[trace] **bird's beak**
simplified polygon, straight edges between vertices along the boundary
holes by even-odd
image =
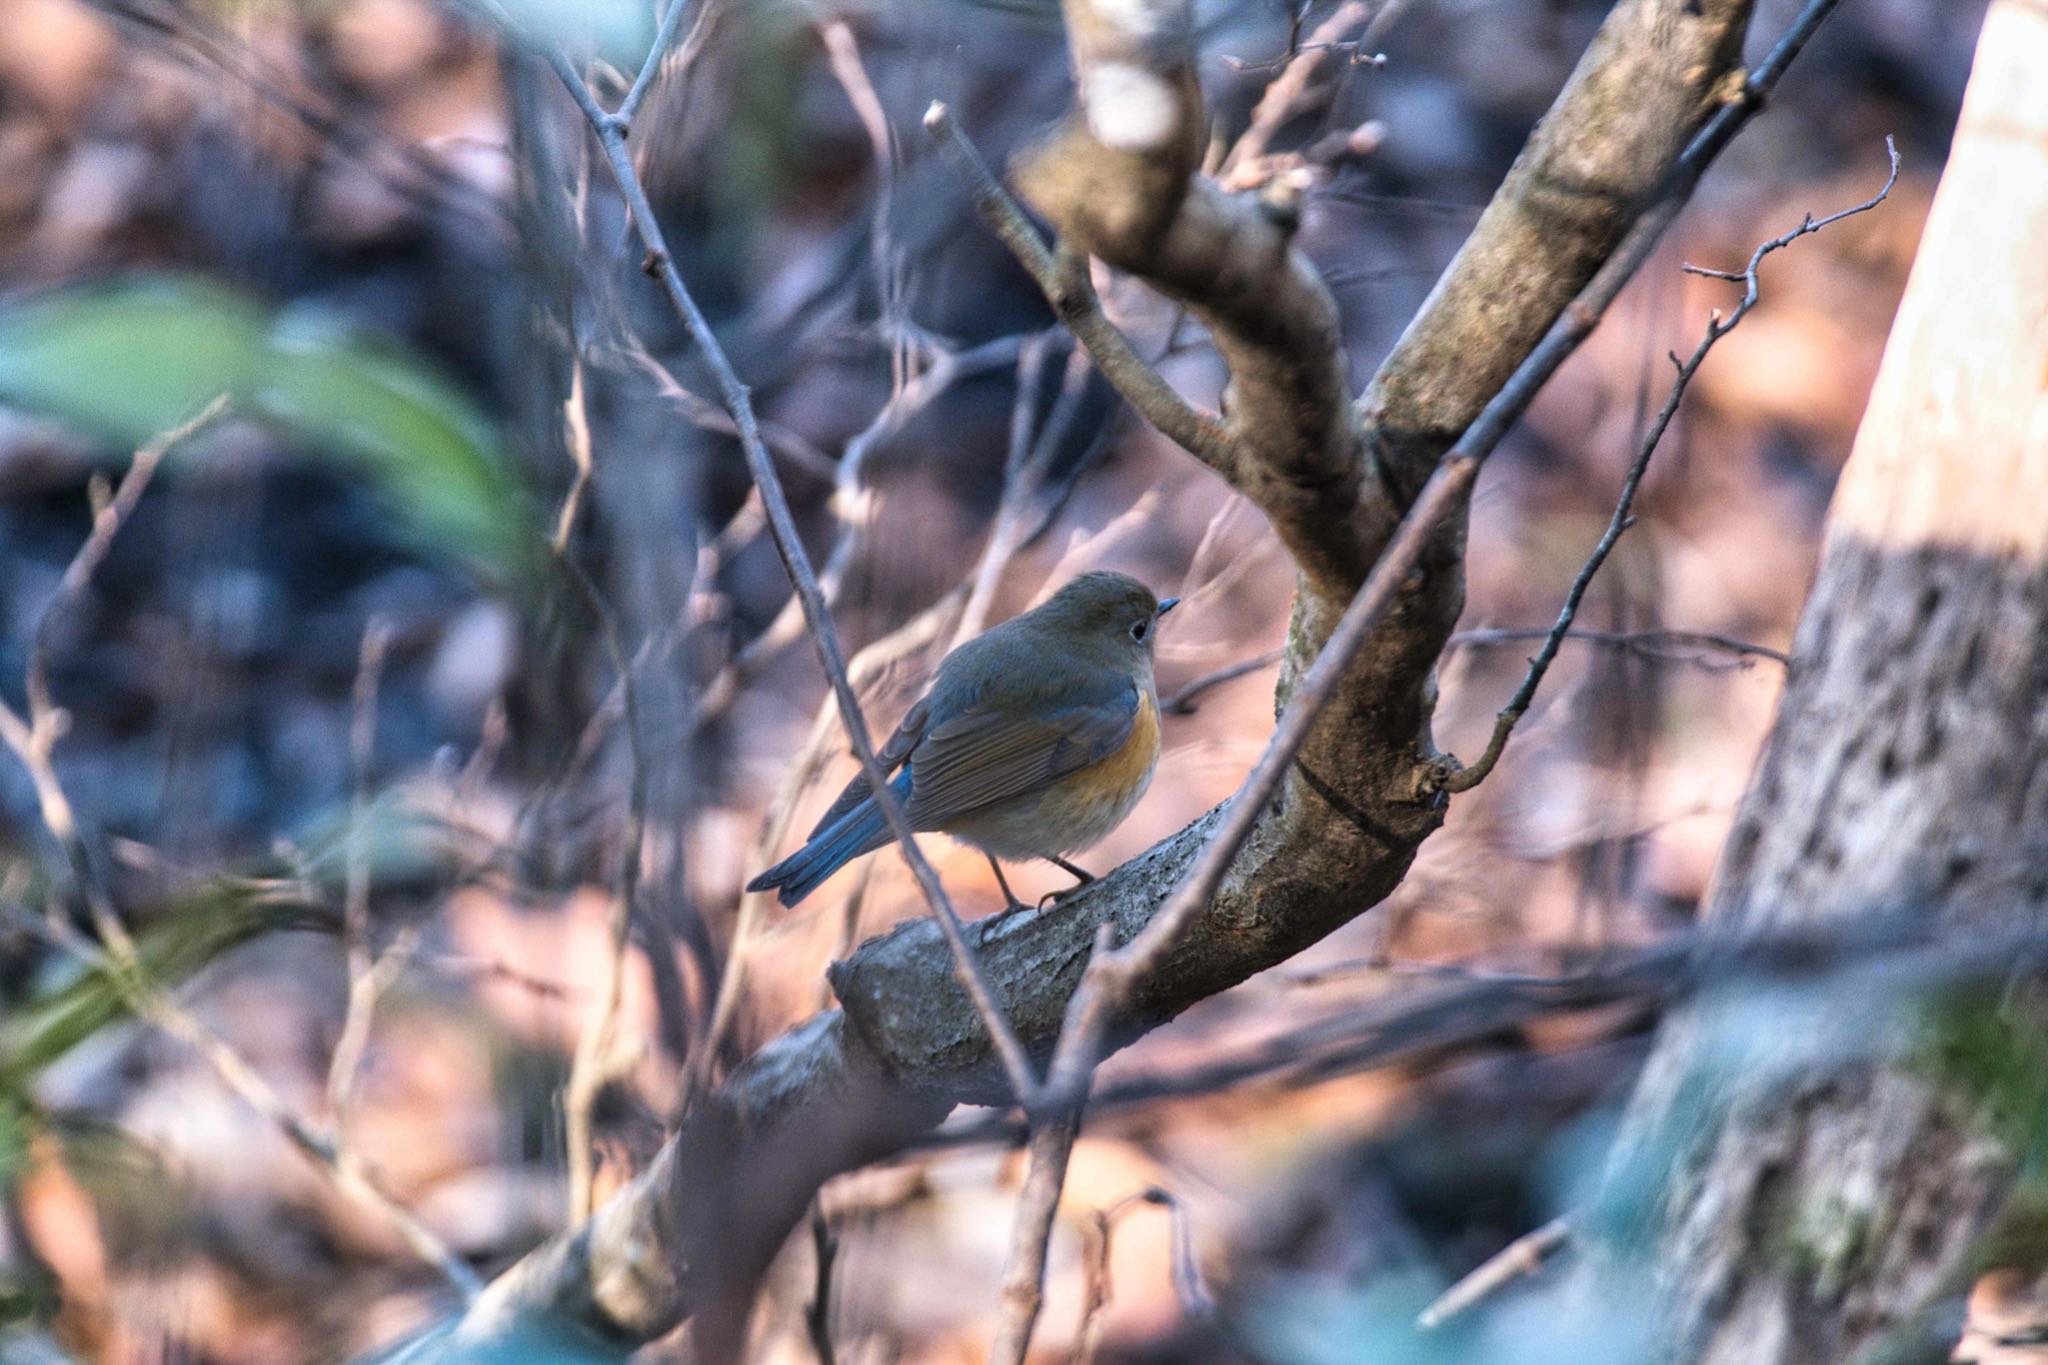
[[[1158,605],[1155,617],[1162,617],[1174,608],[1181,599],[1175,597],[1162,600]]]

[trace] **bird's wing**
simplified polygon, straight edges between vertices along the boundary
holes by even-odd
[[[885,773],[892,773],[906,761],[924,735],[928,723],[930,699],[928,695],[913,706],[894,733],[877,753],[878,764]],[[864,773],[859,773],[849,782],[807,837],[811,841],[868,797],[870,788]]]
[[[910,756],[912,787],[909,812],[918,828],[939,828],[954,818],[995,803],[1039,790],[1060,778],[1116,752],[1130,738],[1139,710],[1138,686],[1128,679],[1119,679],[1097,695],[1050,702],[1041,698],[1006,706],[986,697],[976,706],[931,726]]]

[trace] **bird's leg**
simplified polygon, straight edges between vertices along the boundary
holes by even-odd
[[[991,854],[984,853],[986,858],[998,884],[1006,899],[1006,910],[1029,908],[1014,893],[1008,885],[997,859]]]
[[[1096,880],[1095,876],[1084,869],[1056,855],[1046,854],[1047,859],[1078,879],[1074,887],[1048,893],[1039,903],[1040,909],[1049,903],[1055,904]]]
[[[1086,885],[1096,880],[1095,876],[1075,864],[1055,855],[1048,855],[1048,859],[1077,879],[1077,885]]]

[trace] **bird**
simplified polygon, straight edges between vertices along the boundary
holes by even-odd
[[[1128,815],[1150,784],[1160,751],[1160,714],[1154,678],[1154,641],[1159,621],[1180,599],[1159,600],[1141,581],[1120,572],[1091,571],[1072,578],[1046,601],[958,646],[941,662],[929,686],[876,756],[914,831],[944,833],[983,852],[1011,909],[1021,906],[997,861],[1051,860],[1086,885],[1094,877],[1062,856],[1098,843]],[[891,832],[863,773],[850,782],[795,853],[753,878],[746,891],[776,890],[781,905],[793,906],[849,862],[892,841]]]

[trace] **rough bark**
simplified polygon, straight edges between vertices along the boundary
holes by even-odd
[[[1787,694],[1723,856],[1708,910],[1711,927],[1737,932],[1842,929],[1905,911],[1960,934],[2023,929],[2048,908],[2048,385],[2048,10],[2021,0],[2000,0],[1989,13],[1957,137],[1858,439],[1832,507],[1821,569],[1800,626]],[[1774,1085],[1745,1076],[1702,1108],[1699,1087],[1717,1041],[1703,1011],[1687,1010],[1666,1023],[1622,1135],[1624,1164],[1690,1127],[1652,1215],[1669,1359],[1749,1365],[1854,1359],[1912,1318],[1988,1228],[2010,1188],[2016,1161],[1928,1069],[1878,1055]],[[1905,1029],[1908,1005],[1888,1005]]]
[[[1303,572],[1278,702],[1315,655],[1399,520],[1412,490],[1593,274],[1734,78],[1748,0],[1622,0],[1475,234],[1360,408],[1345,391],[1334,304],[1277,217],[1192,173],[1203,124],[1183,3],[1124,0],[1112,7],[1069,0],[1080,104],[1076,116],[1019,165],[1021,190],[1077,245],[1184,300],[1211,326],[1230,371],[1229,458],[1212,462],[1265,510]],[[580,1229],[515,1265],[433,1349],[444,1360],[551,1325],[623,1345],[652,1339],[695,1311],[697,1342],[707,1360],[736,1350],[754,1282],[823,1179],[893,1151],[961,1103],[999,1103],[1008,1095],[934,923],[920,920],[865,945],[831,974],[843,1008],[806,1023],[744,1063],[690,1118],[649,1170]],[[1432,666],[1462,603],[1462,525],[1450,526],[1358,662],[1212,904],[1119,1022],[1119,1042],[1300,950],[1384,898],[1442,817],[1442,797],[1430,793]],[[1159,908],[1216,820],[1214,812],[1048,912],[1017,911],[987,922],[980,952],[996,996],[1027,1045],[1048,1050],[1099,924],[1112,920],[1125,941]],[[1398,451],[1401,478],[1387,479],[1371,451]]]

